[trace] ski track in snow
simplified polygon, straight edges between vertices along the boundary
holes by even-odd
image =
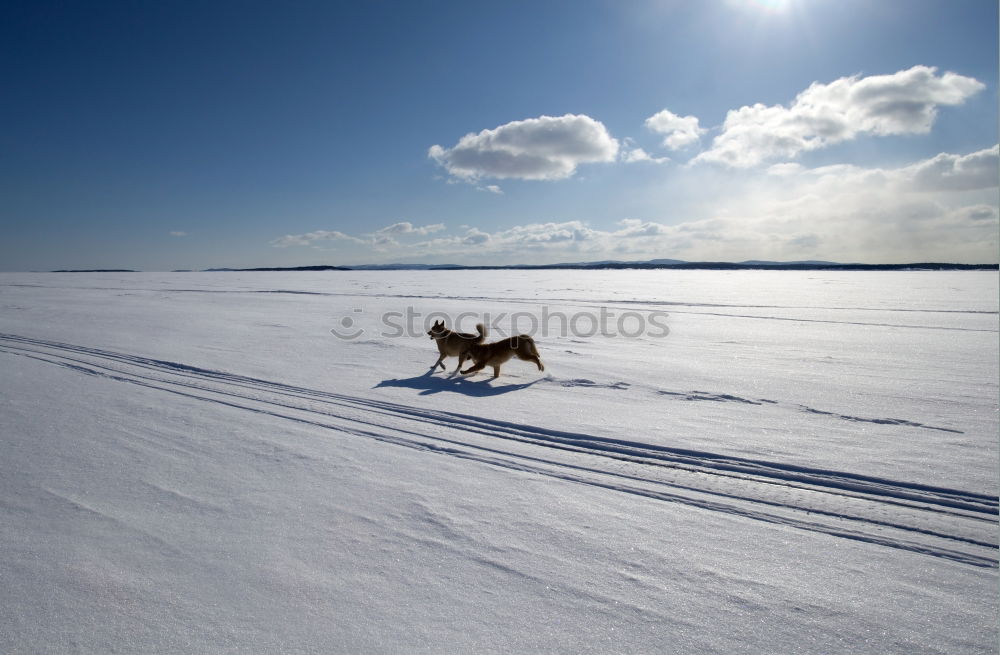
[[[834,536],[923,554],[979,567],[997,568],[998,497],[839,471],[833,471],[564,431],[312,389],[124,353],[9,334],[0,334],[0,352],[32,358],[79,372],[324,429],[332,436],[350,435],[563,480]],[[774,404],[778,401],[696,391],[687,393],[659,391],[663,394],[691,400]],[[799,405],[798,410],[846,419],[941,429],[899,419],[868,419],[835,414]],[[581,379],[562,381],[546,378],[551,383],[620,389],[626,386]]]

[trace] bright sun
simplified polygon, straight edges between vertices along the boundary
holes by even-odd
[[[776,13],[785,11],[792,4],[793,0],[743,0],[742,4],[749,7]]]

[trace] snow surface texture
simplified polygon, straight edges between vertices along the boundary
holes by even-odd
[[[625,653],[989,653],[997,650],[998,289],[996,272],[411,271],[403,272],[105,274],[0,274],[0,653],[620,652]],[[429,372],[438,350],[423,332],[438,312],[468,315],[459,327],[517,312],[541,318],[543,312],[580,316],[575,334],[555,322],[534,333],[546,370],[512,359],[495,381],[485,373]],[[588,334],[587,318],[606,312],[666,312],[670,334]],[[412,335],[393,337],[383,314],[415,312]],[[490,326],[496,339],[510,326],[503,318]]]

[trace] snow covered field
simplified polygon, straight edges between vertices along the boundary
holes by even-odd
[[[998,279],[996,272],[405,271],[297,273],[0,274],[0,653],[329,653],[333,652],[792,653],[997,653]],[[513,359],[499,377],[470,376],[428,371],[438,352],[423,332],[441,311],[469,330],[484,319],[497,339],[517,313],[520,331],[532,330],[547,370]]]

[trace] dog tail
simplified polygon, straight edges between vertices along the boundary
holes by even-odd
[[[477,341],[481,342],[485,339],[486,335],[486,330],[485,325],[481,323],[476,325],[476,328],[479,335]]]

